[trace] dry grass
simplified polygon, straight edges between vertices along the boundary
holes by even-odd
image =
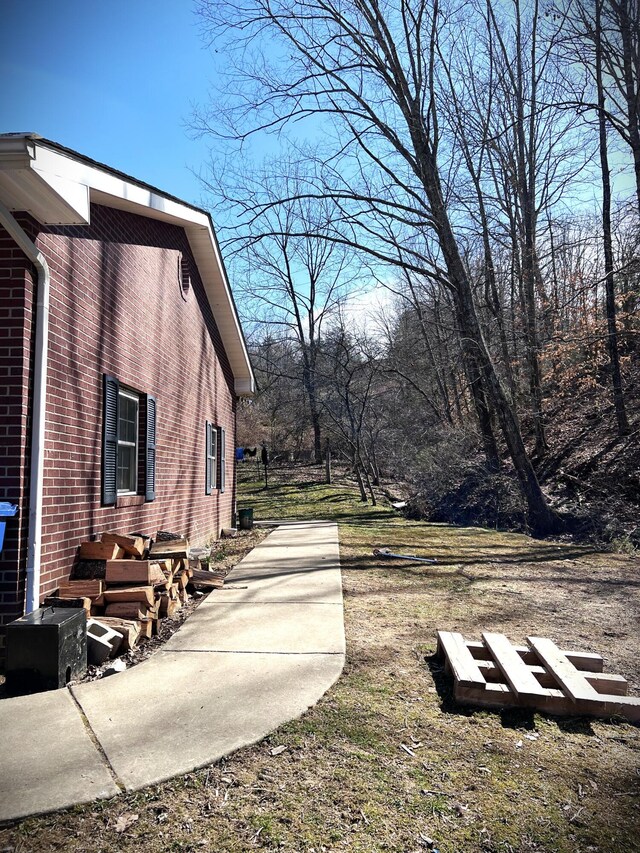
[[[639,558],[615,555],[488,531],[405,522],[385,508],[362,507],[350,488],[320,486],[309,471],[291,487],[271,472],[273,489],[264,492],[257,483],[244,483],[244,505],[254,505],[258,517],[331,516],[340,521],[348,660],[342,678],[317,706],[255,747],[244,749],[222,763],[142,792],[44,817],[25,820],[0,832],[0,847],[17,851],[213,850],[360,851],[425,851],[433,841],[440,853],[519,851],[624,853],[640,850],[640,729],[625,723],[574,718],[556,719],[526,712],[502,713],[461,709],[452,702],[447,680],[434,656],[436,628],[458,630],[477,639],[481,630],[503,631],[515,643],[532,633],[550,636],[562,644],[604,653],[608,671],[623,673],[640,694],[640,666],[637,655]],[[371,554],[375,546],[438,558],[437,566],[378,560]],[[288,748],[274,757],[270,750],[278,744]]]

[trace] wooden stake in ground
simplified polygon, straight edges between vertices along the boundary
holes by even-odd
[[[262,443],[261,457],[261,461],[264,468],[265,485],[265,489],[269,488],[268,487],[268,469],[269,459],[267,447],[265,442]]]

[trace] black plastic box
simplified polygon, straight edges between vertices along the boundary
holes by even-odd
[[[6,684],[8,692],[12,694],[32,693],[65,687],[68,682],[85,674],[87,665],[86,612],[83,608],[61,608],[43,607],[7,625],[6,644]]]

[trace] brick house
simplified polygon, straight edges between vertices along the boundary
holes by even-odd
[[[209,215],[154,188],[33,134],[0,134],[0,499],[19,504],[19,514],[8,522],[0,566],[0,626],[34,608],[71,571],[79,543],[106,530],[153,532],[162,529],[187,533],[194,543],[205,542],[231,523],[235,505],[235,419],[237,398],[254,392],[254,379],[237,313]]]

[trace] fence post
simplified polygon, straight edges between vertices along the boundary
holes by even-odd
[[[327,439],[325,447],[325,478],[326,484],[331,484],[331,454],[330,449],[329,440]]]

